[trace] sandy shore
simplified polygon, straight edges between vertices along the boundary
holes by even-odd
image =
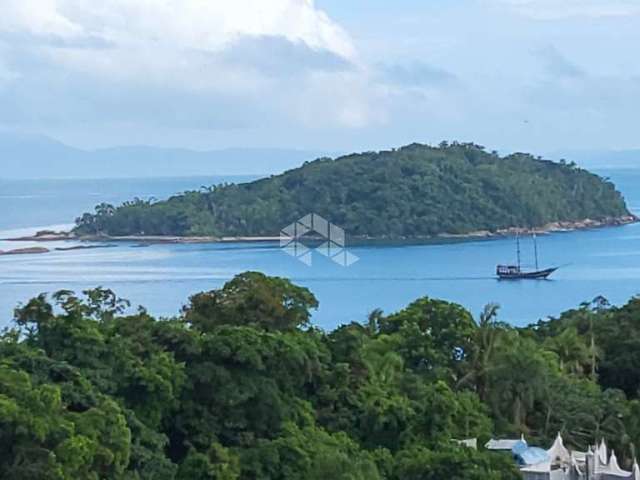
[[[203,236],[132,236],[89,236],[75,237],[76,240],[89,241],[130,242],[135,242],[145,244],[192,244],[215,243],[257,242],[263,242],[278,241],[280,237],[274,236],[244,237],[225,237]]]
[[[34,235],[2,239],[3,241],[24,242],[84,241],[91,242],[134,242],[152,244],[180,243],[181,244],[204,243],[219,243],[275,241],[279,240],[279,236],[233,237],[199,236],[179,236],[135,235],[119,236],[97,235],[78,236],[71,232],[55,232],[46,231],[42,232],[38,232]],[[91,248],[89,247],[70,247],[69,249]]]

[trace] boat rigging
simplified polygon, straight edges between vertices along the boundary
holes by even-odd
[[[499,279],[511,280],[522,279],[546,279],[560,267],[553,267],[544,269],[540,269],[539,264],[538,254],[537,237],[534,232],[533,237],[535,257],[535,270],[527,270],[522,268],[521,259],[520,237],[518,233],[516,236],[517,254],[517,265],[498,265],[496,269],[496,273]]]

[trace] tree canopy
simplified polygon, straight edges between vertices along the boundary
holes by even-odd
[[[463,234],[475,231],[493,231],[514,227],[533,228],[560,221],[604,220],[630,215],[623,198],[612,183],[574,165],[541,160],[528,154],[518,153],[502,157],[474,144],[444,143],[437,147],[414,144],[395,150],[354,154],[334,159],[319,159],[279,175],[245,184],[220,185],[175,196],[165,201],[153,202],[137,199],[116,207],[105,204],[98,205],[94,213],[86,213],[77,219],[75,232],[80,235],[277,236],[281,229],[310,213],[316,213],[345,229],[350,236],[360,238],[403,239],[421,238],[444,234]]]
[[[617,309],[601,299],[527,328],[513,328],[497,320],[497,306],[491,305],[476,319],[460,305],[425,297],[390,315],[374,311],[366,322],[347,324],[327,333],[310,324],[310,311],[318,305],[313,293],[286,280],[247,271],[221,288],[193,296],[179,317],[157,321],[142,308],[135,313],[110,290],[96,289],[77,295],[67,290],[37,297],[16,308],[14,325],[0,336],[0,477],[9,479],[236,480],[342,479],[347,480],[466,479],[514,480],[520,477],[509,457],[461,446],[456,440],[478,437],[480,445],[491,436],[528,436],[532,443],[548,445],[559,430],[570,446],[581,448],[604,436],[624,465],[633,458],[640,438],[640,379],[636,368],[640,335],[640,302],[636,299]]]

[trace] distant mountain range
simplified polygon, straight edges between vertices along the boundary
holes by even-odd
[[[336,156],[325,152],[288,149],[233,148],[221,150],[201,151],[176,148],[165,148],[146,146],[128,146],[90,150],[85,150],[69,146],[45,136],[8,134],[0,132],[0,178],[9,179],[76,178],[116,178],[184,176],[237,175],[257,175],[278,173],[323,156]]]
[[[567,150],[548,154],[551,159],[559,159],[563,158],[569,161],[574,161],[581,166],[588,168],[640,168],[640,149],[633,149],[629,150]]]
[[[167,148],[148,146],[127,146],[89,150],[72,147],[46,136],[9,133],[0,131],[0,179],[87,178],[111,178],[240,175],[255,175],[276,174],[321,157],[337,157],[343,152],[266,148],[233,148],[217,150],[201,151],[182,148]],[[640,168],[640,150],[563,150],[548,154],[551,159],[565,158],[587,168]]]

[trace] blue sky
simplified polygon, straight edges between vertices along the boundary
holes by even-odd
[[[578,149],[626,149],[640,147],[636,118],[640,109],[640,0],[315,0],[102,0],[3,0],[3,14],[0,18],[0,129],[51,135],[73,145],[91,147],[127,144],[147,144],[198,148],[251,147],[279,147],[336,151],[369,150],[409,143],[459,139],[502,150],[526,150],[542,153]]]

